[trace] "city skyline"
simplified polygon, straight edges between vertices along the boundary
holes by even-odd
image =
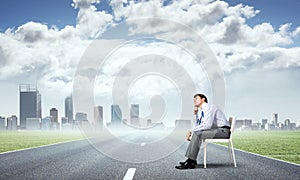
[[[293,1],[242,1],[238,0],[226,1],[193,1],[189,3],[182,1],[139,1],[120,4],[116,1],[92,1],[88,0],[58,1],[47,1],[39,2],[39,6],[32,0],[22,2],[4,0],[1,7],[0,18],[4,18],[0,24],[0,94],[3,101],[1,105],[1,115],[8,117],[14,114],[19,115],[18,104],[18,85],[22,83],[37,84],[42,93],[43,114],[47,114],[50,108],[56,107],[61,118],[64,106],[62,101],[72,93],[75,74],[82,56],[89,45],[95,40],[108,41],[112,44],[125,42],[132,34],[152,34],[148,30],[169,32],[165,34],[157,34],[181,38],[176,33],[178,29],[171,27],[152,27],[156,24],[150,20],[136,26],[127,22],[128,19],[159,16],[183,24],[192,29],[205,41],[215,56],[224,75],[224,97],[225,101],[224,112],[229,116],[234,115],[251,119],[258,121],[263,118],[269,118],[273,112],[278,112],[282,119],[290,119],[300,124],[300,116],[298,111],[300,84],[299,64],[300,50],[300,25],[298,20],[300,3]],[[164,47],[161,42],[156,41],[151,44],[139,43],[124,47],[115,63],[108,63],[108,70],[100,72],[96,66],[82,73],[82,86],[89,82],[94,72],[98,72],[96,79],[99,81],[94,90],[96,98],[100,97],[100,101],[95,103],[106,107],[114,104],[107,98],[111,91],[115,73],[122,65],[123,59],[135,59],[134,55],[142,57],[146,54],[162,54],[176,61],[192,77],[194,84],[198,86],[195,93],[202,92],[212,99],[218,95],[211,93],[211,85],[207,80],[206,73],[199,64],[193,63],[191,57],[174,47]],[[172,80],[154,77],[149,78],[145,76],[140,79],[130,86],[132,91],[127,93],[134,98],[129,104],[139,103],[141,107],[140,115],[149,114],[150,108],[148,104],[153,96],[161,96],[166,99],[167,107],[171,114],[178,112],[180,99],[176,87],[172,85]],[[113,29],[118,23],[127,25],[118,29]],[[89,109],[88,116],[92,117],[93,109]],[[105,51],[108,46],[103,46],[98,51]],[[109,114],[107,107],[103,114]],[[134,68],[126,74],[135,72]],[[141,6],[146,11],[140,11]],[[161,104],[160,100],[154,106]],[[160,38],[154,34],[153,38]],[[163,96],[168,93],[172,95]]]
[[[65,108],[64,116],[59,117],[58,114],[59,110],[57,108],[53,107],[49,110],[49,114],[43,116],[41,113],[42,106],[42,102],[40,98],[42,95],[38,90],[36,86],[26,84],[20,84],[19,88],[20,96],[20,108],[24,108],[25,104],[27,109],[31,106],[35,108],[28,109],[32,113],[23,112],[23,126],[21,123],[21,117],[19,120],[17,116],[4,117],[0,115],[4,120],[7,129],[16,129],[17,127],[12,124],[16,123],[22,129],[27,129],[27,125],[31,127],[28,129],[37,129],[36,122],[39,121],[42,130],[43,121],[49,117],[50,117],[49,123],[61,124],[70,124],[74,125],[75,120],[77,122],[88,121],[95,124],[95,125],[100,123],[101,126],[105,126],[109,124],[120,124],[124,123],[138,127],[148,127],[148,123],[152,120],[148,119],[145,125],[140,121],[139,104],[131,104],[130,113],[126,115],[129,117],[124,116],[121,109],[118,104],[112,104],[110,110],[111,108],[111,116],[110,122],[106,119],[104,119],[104,115],[103,113],[106,108],[100,105],[94,106],[93,119],[89,119],[87,113],[81,112],[73,112],[73,103],[72,95],[66,97],[64,103],[65,101]],[[249,128],[260,129],[283,129],[287,130],[292,129],[297,127],[297,123],[289,118],[284,119],[280,119],[279,113],[275,112],[271,114],[271,119],[262,118],[261,120],[255,121],[246,118],[238,117],[240,119],[245,119],[243,120],[236,120],[245,125]],[[69,116],[71,114],[75,114],[75,117],[70,120],[66,116]],[[66,119],[64,123],[61,121],[65,118]],[[126,120],[130,118],[130,121]],[[32,125],[28,125],[29,122]]]

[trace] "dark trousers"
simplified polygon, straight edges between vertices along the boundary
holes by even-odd
[[[185,155],[188,159],[189,158],[193,160],[196,160],[201,146],[202,140],[203,139],[214,139],[212,138],[219,139],[225,139],[230,137],[230,130],[225,128],[220,128],[216,129],[212,129],[206,130],[194,131],[190,142]]]

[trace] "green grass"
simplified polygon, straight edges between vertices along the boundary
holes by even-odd
[[[0,131],[0,152],[4,152],[8,151],[21,149],[40,146],[50,144],[75,140],[84,139],[83,135],[79,132],[70,132],[48,131],[44,131],[46,132],[40,131]]]
[[[233,134],[233,140],[234,148],[262,155],[278,159],[299,164],[300,164],[300,131],[235,131]]]

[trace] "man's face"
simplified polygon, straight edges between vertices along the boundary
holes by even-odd
[[[201,100],[200,96],[196,96],[194,99],[194,106],[197,106],[198,107],[204,102],[205,98],[202,98]]]

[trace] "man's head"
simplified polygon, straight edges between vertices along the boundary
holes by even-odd
[[[194,105],[198,107],[202,106],[202,104],[205,103],[203,102],[208,103],[207,97],[205,95],[201,94],[195,94],[194,97]]]

